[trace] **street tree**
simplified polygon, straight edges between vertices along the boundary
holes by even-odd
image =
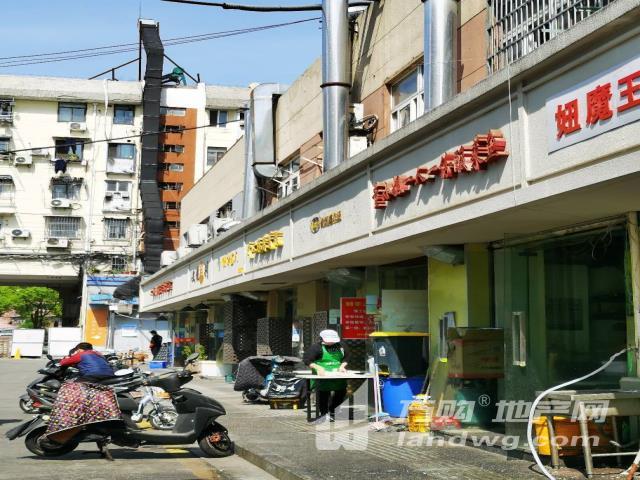
[[[58,292],[52,289],[45,287],[26,287],[2,286],[0,289],[0,312],[5,312],[11,310],[15,310],[21,318],[27,320],[26,324],[33,328],[42,328],[48,325],[53,317],[59,317],[62,312],[62,303]]]

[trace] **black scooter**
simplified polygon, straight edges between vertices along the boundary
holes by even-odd
[[[26,449],[41,457],[57,457],[73,451],[82,442],[96,442],[103,457],[112,460],[108,447],[109,442],[119,446],[136,448],[142,445],[165,445],[190,444],[197,441],[202,451],[209,457],[225,457],[234,454],[234,445],[228,435],[228,431],[216,421],[219,416],[227,414],[224,407],[217,401],[194,390],[181,387],[193,379],[193,374],[186,368],[199,357],[196,353],[187,358],[185,368],[179,372],[171,372],[141,380],[146,385],[160,387],[168,392],[178,414],[176,423],[172,431],[153,431],[140,429],[130,417],[137,410],[138,404],[128,392],[140,386],[133,383],[128,391],[118,388],[117,398],[124,422],[107,422],[90,425],[65,444],[55,448],[48,448],[40,444],[39,439],[46,434],[49,416],[43,413],[7,432],[6,437],[11,440],[24,436]],[[108,385],[115,380],[110,379],[99,383]]]
[[[72,378],[77,374],[77,369],[71,367],[64,370],[59,368],[51,355],[47,355],[48,361],[44,368],[38,370],[40,376],[27,385],[26,389],[26,393],[19,397],[19,407],[26,413],[34,414],[39,413],[44,410],[50,410],[57,394],[57,392],[64,380]]]

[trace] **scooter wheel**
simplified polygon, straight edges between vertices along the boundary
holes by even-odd
[[[161,430],[172,430],[174,427],[177,420],[178,414],[174,409],[166,408],[159,408],[161,409],[151,411],[148,417],[151,424],[154,429]]]
[[[212,426],[204,430],[198,440],[199,447],[209,457],[221,458],[230,456],[234,454],[234,444],[230,439],[227,432],[218,426]]]
[[[38,412],[36,411],[38,410],[33,407],[33,402],[30,400],[20,399],[19,401],[19,405],[20,409],[24,412],[30,414]]]
[[[47,427],[43,425],[42,427],[35,429],[27,434],[25,441],[25,445],[28,450],[34,454],[43,457],[55,457],[64,455],[71,452],[78,446],[79,442],[73,439],[70,440],[66,443],[55,449],[44,448],[39,444],[38,440],[45,435]]]

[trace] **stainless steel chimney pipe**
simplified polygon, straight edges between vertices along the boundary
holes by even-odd
[[[323,81],[321,86],[323,90],[323,140],[324,144],[323,161],[324,171],[330,170],[348,158],[348,123],[347,119],[349,96],[351,86],[350,69],[350,54],[348,4],[348,0],[323,0],[323,53],[322,57]]]
[[[260,193],[257,187],[257,180],[253,170],[254,157],[253,152],[253,139],[252,116],[252,112],[250,108],[245,110],[244,145],[245,143],[245,172],[243,198],[242,213],[242,219],[247,219],[259,212],[260,206]]]
[[[457,0],[425,0],[424,5],[424,76],[425,98],[425,112],[433,109],[451,99],[456,94],[456,74],[457,70],[456,55],[456,33],[458,10]]]

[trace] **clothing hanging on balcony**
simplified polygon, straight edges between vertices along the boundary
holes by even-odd
[[[63,172],[61,173],[66,173],[67,167],[67,160],[66,160],[59,158],[55,159],[54,168],[54,173]]]

